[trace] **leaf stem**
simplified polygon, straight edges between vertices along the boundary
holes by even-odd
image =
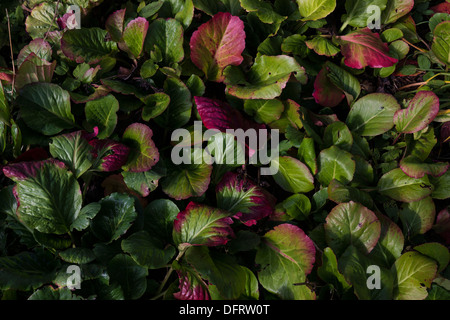
[[[160,297],[164,295],[165,292],[162,292],[168,280],[173,272],[173,264],[172,264],[169,269],[164,278],[157,292],[157,294],[150,300],[155,300]],[[182,257],[186,251],[186,249],[189,247],[186,247],[178,253],[177,258],[176,256],[175,261],[179,261]]]

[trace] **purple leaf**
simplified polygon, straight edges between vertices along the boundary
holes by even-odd
[[[48,160],[34,161],[29,161],[17,163],[9,164],[3,168],[3,172],[5,176],[11,179],[16,182],[28,179],[36,176],[38,172],[44,165],[49,164],[53,164],[58,167],[62,168],[66,168],[64,163],[55,159],[46,159]]]
[[[180,292],[174,293],[174,297],[179,300],[210,300],[209,293],[205,285],[200,280],[190,273],[188,272],[182,273],[184,272],[176,270],[179,278],[179,286]]]
[[[105,139],[101,140],[95,139],[88,142],[94,148],[93,153],[93,158],[98,158],[99,164],[99,170],[109,172],[118,170],[126,164],[130,150],[128,147],[120,143],[110,139]]]
[[[219,12],[209,21],[201,25],[193,34],[190,40],[191,55],[191,59],[194,64],[205,73],[206,77],[211,81],[222,82],[224,79],[222,73],[226,66],[232,65],[237,66],[241,64],[243,60],[242,53],[245,48],[245,39],[246,35],[244,31],[244,24],[239,17],[233,16],[227,12]]]
[[[277,200],[265,190],[255,184],[250,180],[235,173],[231,172],[227,172],[219,183],[216,188],[217,204],[219,208],[224,209],[236,215],[233,217],[238,219],[243,223],[248,226],[254,225],[259,220],[272,214],[274,209],[274,205]]]

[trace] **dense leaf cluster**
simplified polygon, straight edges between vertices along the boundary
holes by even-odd
[[[11,0],[0,3],[0,298],[4,299],[285,299],[304,300],[321,299],[446,300],[450,298],[450,217],[448,201],[450,194],[449,148],[450,138],[450,2],[413,0],[161,0],[157,1],[137,0]],[[279,155],[269,162],[279,169],[271,175],[261,174],[263,164],[251,158],[262,146],[238,143],[227,129],[268,132],[269,144],[275,139],[270,130],[279,130]],[[174,163],[174,150],[181,145],[187,147],[183,163]],[[197,123],[204,130],[217,130],[211,139],[198,136]],[[244,159],[246,163],[223,161],[234,157]]]

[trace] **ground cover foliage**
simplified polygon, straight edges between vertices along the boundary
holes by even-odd
[[[0,3],[0,295],[2,299],[174,299],[345,300],[350,299],[449,300],[450,188],[449,158],[450,106],[450,1],[360,0],[207,0],[114,1],[104,0],[8,0]],[[271,161],[280,168],[274,175],[261,175],[261,163],[221,164],[216,160],[227,157],[213,146],[224,146],[243,156],[259,152],[251,144],[243,147],[226,134],[226,129],[280,130],[279,158]],[[187,156],[194,160],[210,152],[217,162],[173,164],[173,131],[185,127],[193,138],[181,143],[198,146]],[[202,121],[203,128],[221,131],[207,142],[194,133],[194,121]],[[81,27],[77,27],[77,11],[67,11],[72,4],[78,7]]]

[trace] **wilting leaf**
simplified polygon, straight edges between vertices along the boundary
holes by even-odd
[[[229,216],[229,212],[205,205],[190,202],[186,208],[178,214],[174,223],[173,236],[175,244],[180,248],[180,246],[217,246],[226,244],[228,241],[234,234],[230,224],[232,224],[232,220]]]
[[[239,66],[243,60],[242,53],[245,47],[245,40],[244,23],[237,17],[233,16],[227,12],[220,12],[212,17],[212,19],[200,26],[192,35],[190,41],[191,59],[194,64],[205,73],[206,77],[211,81],[222,82],[224,78],[222,73],[225,68],[230,65]]]
[[[355,102],[347,116],[346,122],[349,128],[354,132],[364,136],[374,136],[382,134],[391,129],[394,125],[393,117],[396,111],[400,110],[400,106],[397,101],[392,95],[380,93],[373,93],[365,96]]]
[[[216,190],[217,204],[218,208],[223,209],[228,211],[245,224],[249,226],[255,224],[259,220],[270,215],[272,213],[275,200],[269,193],[254,183],[250,180],[240,176],[236,173],[228,172],[224,176],[221,182],[217,185]]]
[[[400,258],[398,258],[391,269],[396,276],[396,283],[394,289],[394,299],[399,300],[422,300],[426,298],[428,294],[427,290],[430,286],[436,274],[437,268],[437,263],[431,259],[419,253],[412,251],[404,253]]]
[[[15,190],[19,202],[18,213],[21,220],[28,226],[41,232],[46,233],[64,234],[71,231],[71,226],[78,216],[80,212],[82,201],[80,187],[75,177],[71,172],[67,171],[63,163],[52,159],[33,162],[23,162],[15,164],[11,164],[3,168],[4,174],[17,183]]]
[[[153,131],[146,125],[138,123],[134,123],[127,127],[123,135],[123,141],[131,148],[130,155],[127,162],[124,167],[125,171],[137,172],[141,172],[149,170],[159,161],[159,153],[152,139]]]
[[[286,85],[292,73],[300,78],[302,83],[306,83],[306,76],[304,68],[299,65],[297,61],[293,58],[285,55],[273,56],[260,55],[256,58],[254,63],[248,72],[245,75],[239,68],[230,66],[224,70],[225,80],[228,94],[243,99],[272,99],[278,97]]]
[[[378,183],[378,191],[382,194],[387,196],[395,200],[405,202],[411,202],[420,200],[428,196],[432,193],[433,187],[430,183],[427,176],[417,179],[407,176],[399,167],[388,172],[381,177]]]
[[[379,34],[372,32],[369,28],[365,28],[350,33],[344,36],[337,37],[339,42],[341,45],[341,51],[345,58],[344,63],[349,67],[357,69],[361,69],[367,66],[374,68],[390,67],[391,66],[398,62],[398,60],[389,56],[389,50],[387,45],[381,41]]]
[[[261,265],[261,270],[258,274],[258,278],[262,286],[267,290],[279,296],[284,299],[291,299],[310,300],[315,298],[315,294],[311,292],[307,286],[299,284],[305,283],[307,275],[311,272],[315,259],[315,248],[313,243],[309,237],[298,227],[290,224],[281,224],[265,234],[257,251],[255,261]]]
[[[419,91],[409,103],[407,108],[399,110],[394,114],[394,123],[398,132],[403,133],[413,133],[423,129],[433,121],[439,111],[439,99],[436,94],[430,91]]]
[[[373,212],[357,202],[350,201],[350,202],[337,205],[329,214],[326,219],[325,228],[325,232],[327,244],[332,248],[335,253],[339,256],[346,250],[348,246],[352,245],[365,254],[370,253],[378,242],[381,229],[380,222]]]

